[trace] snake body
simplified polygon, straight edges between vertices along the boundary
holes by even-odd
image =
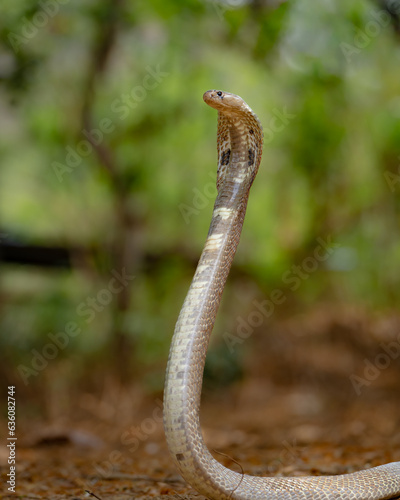
[[[250,476],[231,471],[215,460],[206,447],[201,432],[199,413],[203,372],[208,344],[225,284],[239,241],[250,189],[260,164],[263,138],[262,126],[254,112],[239,96],[221,91],[211,90],[204,93],[203,100],[218,111],[218,161],[217,184],[218,193],[215,203],[209,233],[192,282],[179,316],[170,348],[164,395],[164,425],[168,446],[174,461],[183,477],[199,492],[211,499],[238,499],[242,500],[271,499],[304,500],[308,499],[373,500],[393,499],[400,497],[400,461],[346,475],[314,477],[282,478]]]

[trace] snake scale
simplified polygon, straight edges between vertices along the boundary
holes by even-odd
[[[400,497],[400,461],[346,475],[285,478],[250,476],[231,471],[215,460],[206,447],[201,432],[199,413],[203,372],[208,344],[227,277],[238,245],[243,223],[250,189],[259,167],[262,153],[263,134],[261,125],[253,110],[238,96],[224,91],[210,90],[203,95],[204,101],[218,111],[218,149],[217,194],[208,236],[192,282],[179,316],[172,341],[168,363],[164,395],[164,425],[168,446],[174,461],[185,480],[199,492],[212,500],[237,499],[243,500],[270,499],[304,500],[308,499],[373,500],[393,499]]]

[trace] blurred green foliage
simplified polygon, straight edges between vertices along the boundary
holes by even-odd
[[[132,2],[3,0],[0,34],[0,154],[0,218],[2,239],[15,238],[25,242],[96,250],[88,268],[75,261],[72,272],[2,265],[1,348],[29,365],[31,349],[45,345],[49,332],[62,331],[70,320],[79,323],[84,334],[75,337],[62,355],[98,353],[105,349],[117,324],[134,343],[134,356],[143,363],[164,363],[173,327],[207,232],[215,194],[217,114],[202,103],[202,93],[212,87],[240,94],[257,113],[265,129],[265,148],[260,172],[252,190],[243,235],[234,266],[256,285],[245,298],[240,292],[244,278],[230,280],[218,327],[220,331],[251,308],[250,298],[282,286],[282,275],[315,251],[317,237],[330,237],[341,246],[302,283],[292,299],[303,305],[321,300],[363,303],[374,308],[392,308],[400,298],[398,274],[400,159],[399,38],[381,4],[365,0],[307,2],[183,0],[146,0]],[[122,233],[128,253],[124,261],[135,276],[130,288],[129,307],[117,317],[112,303],[87,324],[77,312],[78,305],[105,287],[115,266]],[[82,112],[90,106],[92,128],[100,129],[98,142],[110,152],[118,184],[114,184],[88,140]],[[131,222],[121,228],[118,222],[118,203],[122,200]],[[107,52],[102,45],[112,27]]]

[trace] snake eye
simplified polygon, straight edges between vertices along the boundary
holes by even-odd
[[[220,98],[222,96],[222,92],[220,91],[218,91],[217,94]]]

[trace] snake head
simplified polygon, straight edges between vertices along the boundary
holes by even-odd
[[[219,90],[209,90],[203,94],[203,100],[209,105],[215,109],[222,112],[229,114],[235,113],[236,110],[239,113],[243,113],[243,109],[248,107],[244,100],[240,96],[227,92]]]

